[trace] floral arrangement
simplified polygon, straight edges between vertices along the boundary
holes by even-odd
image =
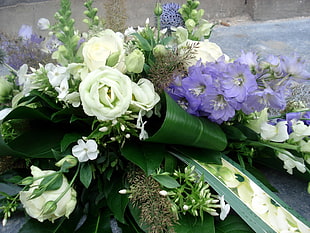
[[[304,62],[300,57],[274,56],[263,58],[252,52],[244,52],[240,57],[233,59],[225,55],[219,46],[209,40],[214,25],[203,19],[204,10],[199,8],[199,1],[188,0],[181,6],[175,3],[156,4],[154,8],[155,26],[151,26],[148,19],[144,27],[130,28],[120,33],[105,27],[105,21],[99,18],[91,0],[85,2],[85,22],[90,29],[86,32],[78,32],[74,27],[69,0],[61,0],[60,10],[55,14],[56,23],[52,26],[47,19],[40,19],[38,25],[43,30],[50,30],[49,38],[42,38],[32,33],[31,28],[24,26],[20,31],[20,43],[24,49],[30,48],[34,55],[31,59],[13,55],[18,54],[4,37],[1,41],[1,63],[10,68],[11,74],[0,78],[0,154],[8,163],[1,173],[1,213],[4,227],[15,211],[26,211],[27,220],[19,232],[39,232],[43,229],[54,232],[229,232],[308,232],[310,228],[306,220],[293,211],[284,203],[252,172],[256,164],[277,167],[309,182],[310,146],[310,111],[304,102],[289,102],[288,98],[294,85],[309,80],[310,75],[304,68]]]

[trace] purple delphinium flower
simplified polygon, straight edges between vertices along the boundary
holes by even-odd
[[[171,27],[175,27],[184,26],[184,21],[180,13],[179,14],[180,5],[176,3],[166,3],[162,5],[162,7],[163,11],[160,17],[160,21],[161,29],[166,29],[164,28],[170,29]]]
[[[300,83],[302,82],[310,79],[310,74],[305,68],[305,60],[303,60],[295,55],[293,56],[281,56],[280,58],[282,66],[283,72],[287,73],[290,77],[294,77],[294,81],[296,81]]]
[[[252,52],[248,52],[246,53],[243,51],[242,51],[240,56],[237,60],[236,58],[236,62],[238,62],[242,64],[248,65],[251,69],[252,73],[253,71],[255,74],[258,69],[258,57],[257,53]]]
[[[310,111],[306,111],[308,112],[303,113],[302,118],[305,124],[308,126],[310,125]]]
[[[20,28],[18,34],[18,36],[22,38],[23,40],[27,40],[31,39],[31,37],[33,33],[32,27],[28,25],[23,24]]]
[[[248,94],[256,90],[257,88],[256,78],[251,72],[248,65],[242,64],[238,62],[233,62],[235,63],[228,63],[224,77],[221,81],[222,87],[225,94],[225,97],[230,98],[234,98],[237,102],[241,103],[245,101],[247,98]]]

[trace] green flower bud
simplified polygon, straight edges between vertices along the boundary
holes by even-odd
[[[186,28],[190,31],[192,31],[196,25],[195,21],[193,19],[189,19],[187,20],[186,20],[185,24]]]
[[[167,55],[167,50],[164,45],[159,44],[157,45],[153,48],[153,55],[156,57],[163,56]]]
[[[5,77],[0,77],[0,103],[4,103],[10,99],[13,90],[13,86],[12,83],[11,83],[5,79],[3,78]]]
[[[58,167],[64,166],[63,165],[66,161],[66,164],[67,168],[71,168],[77,165],[78,161],[77,158],[71,155],[68,155],[66,156],[60,160],[55,164]]]
[[[31,185],[32,184],[34,180],[33,177],[28,177],[24,178],[19,184],[22,185]]]
[[[128,72],[137,73],[141,73],[143,70],[144,65],[145,61],[145,59],[144,54],[138,49],[136,49],[128,55],[125,59],[125,64],[128,71]]]
[[[112,67],[113,67],[117,64],[118,60],[119,62],[120,52],[118,51],[113,53],[107,58],[106,63],[106,65]]]
[[[154,12],[155,16],[160,16],[162,14],[163,10],[161,4],[162,3],[157,2],[155,7]]]
[[[45,215],[53,213],[57,208],[57,205],[55,201],[49,201],[47,202],[46,202],[42,209],[42,215]]]

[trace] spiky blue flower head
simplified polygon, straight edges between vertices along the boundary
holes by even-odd
[[[175,27],[184,26],[184,21],[181,15],[178,11],[179,10],[181,6],[179,4],[175,3],[166,3],[162,5],[162,7],[163,11],[160,17],[161,30],[162,29],[166,28],[170,29],[172,26]]]

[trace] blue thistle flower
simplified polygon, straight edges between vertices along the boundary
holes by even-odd
[[[175,27],[184,26],[184,21],[181,15],[178,11],[180,9],[180,5],[176,3],[166,3],[162,5],[162,7],[163,11],[160,17],[160,21],[161,29],[165,29],[166,28],[170,29],[172,26]]]

